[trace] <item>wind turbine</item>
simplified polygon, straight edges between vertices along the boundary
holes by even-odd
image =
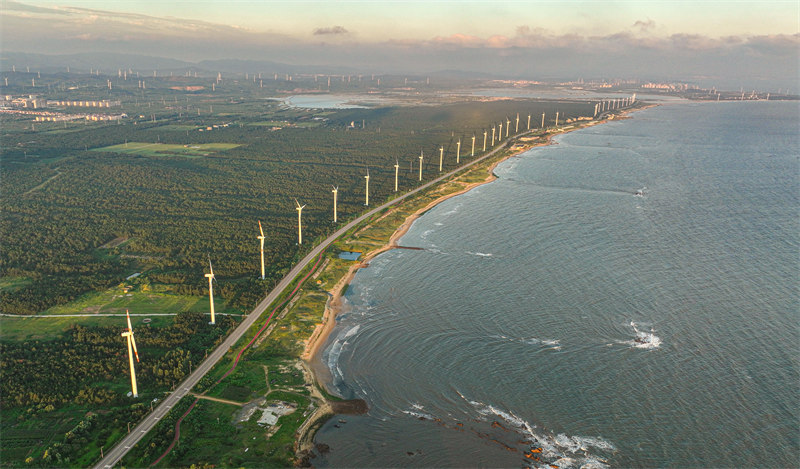
[[[501,139],[502,141],[503,129],[503,125],[501,121],[499,124],[498,143]]]
[[[265,237],[262,226],[259,219],[258,223],[260,232],[260,236],[256,237],[260,240],[260,250],[261,272],[261,279],[263,280],[265,277],[264,249],[264,243]]]
[[[541,128],[544,129],[545,118],[545,114],[543,111],[542,117],[542,121]]]
[[[215,325],[215,315],[213,295],[213,287],[212,283],[215,279],[213,272],[213,267],[209,258],[209,262],[210,272],[204,275],[208,279],[209,283],[209,293],[210,307],[211,319],[210,324]]]
[[[442,170],[443,164],[443,146],[441,146],[440,149],[440,155],[439,168],[439,172],[443,171]]]
[[[298,244],[301,245],[302,243],[302,226],[301,217],[302,211],[306,206],[307,205],[300,206],[299,202],[295,198],[296,205],[296,209],[298,212]]]
[[[422,181],[422,169],[423,157],[423,153],[421,150],[421,153],[419,157],[419,181]]]
[[[366,183],[365,194],[365,205],[368,206],[369,204],[369,178],[370,178],[368,169],[367,168],[367,173],[365,176]]]
[[[559,113],[557,110],[555,118],[555,127],[558,127],[558,121]]]
[[[493,147],[495,142],[495,138],[496,130],[497,130],[496,126],[493,126],[492,130],[492,134],[491,145]]]
[[[335,224],[337,221],[337,202],[338,190],[338,186],[334,187],[332,187],[333,199],[333,220]]]
[[[510,136],[509,135],[510,123],[510,119],[507,118],[506,133],[506,137]]]
[[[126,337],[129,359],[131,379],[132,389],[132,394],[134,398],[138,397],[138,393],[135,375],[135,371],[133,359],[135,354],[137,364],[139,361],[138,352],[136,348],[135,340],[133,334],[130,318],[128,310],[126,310],[128,329],[120,335]]]
[[[475,139],[476,138],[474,134],[472,137],[471,155],[471,157],[474,157]]]
[[[457,142],[457,164],[461,163],[460,162],[460,153],[461,141],[460,138]]]
[[[518,128],[519,126],[519,113],[517,113],[516,118],[515,130],[515,134],[519,132]]]
[[[395,179],[394,192],[397,192],[398,190],[398,182],[399,166],[399,162],[400,161],[396,160],[396,164],[394,165],[395,171]]]
[[[483,149],[484,153],[486,151],[487,137],[488,131],[484,131]]]
[[[531,118],[531,114],[528,115],[527,124],[527,130],[530,130],[530,124]]]

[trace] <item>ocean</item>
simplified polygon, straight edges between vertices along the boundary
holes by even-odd
[[[631,117],[555,137],[553,146],[535,148],[496,167],[497,180],[442,203],[418,219],[399,243],[424,250],[392,250],[379,256],[357,274],[345,294],[346,304],[322,356],[331,370],[330,389],[344,397],[366,399],[370,409],[366,415],[334,417],[319,431],[315,441],[330,447],[311,461],[315,466],[522,467],[798,467],[800,463],[800,223],[799,108],[796,102],[737,102],[701,103],[678,101],[633,113]]]

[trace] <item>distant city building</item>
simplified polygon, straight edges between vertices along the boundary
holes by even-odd
[[[53,106],[76,107],[95,107],[106,108],[120,106],[122,102],[118,101],[111,101],[107,100],[95,101],[78,101],[56,100],[48,100],[46,105]]]

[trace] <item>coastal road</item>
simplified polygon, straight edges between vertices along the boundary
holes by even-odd
[[[517,137],[533,132],[527,131],[508,138],[504,143],[480,157],[432,180],[367,212],[343,226],[312,249],[273,289],[223,342],[182,382],[169,394],[137,425],[112,449],[108,451],[95,467],[95,469],[111,468],[139,441],[177,404],[180,399],[189,394],[191,390],[235,344],[260,317],[270,304],[274,302],[278,297],[313,259],[337,239],[353,227],[382,210],[402,201],[411,196],[425,190],[465,169],[493,156],[504,148]]]

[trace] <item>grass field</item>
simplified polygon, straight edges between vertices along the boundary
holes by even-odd
[[[133,291],[126,293],[119,286],[102,292],[89,293],[68,304],[56,306],[43,312],[42,315],[66,315],[62,318],[50,316],[30,317],[0,317],[0,340],[46,340],[58,336],[75,324],[87,326],[110,326],[122,324],[122,317],[92,316],[92,314],[124,314],[127,309],[133,314],[173,314],[189,311],[194,311],[210,314],[209,297],[202,297],[151,292]],[[215,309],[216,313],[241,314],[238,310],[229,309],[225,300],[215,296]],[[154,316],[149,318],[151,327],[169,326],[173,320],[173,316]],[[2,288],[18,285],[24,282],[25,278],[3,278]],[[138,316],[132,316],[133,324],[140,323],[145,318]],[[90,316],[82,317],[65,316],[76,314],[86,314]]]
[[[28,285],[32,284],[32,279],[25,277],[0,277],[0,290],[11,292]]]
[[[121,329],[126,326],[125,317],[109,317],[105,316],[97,317],[82,317],[0,317],[0,340],[9,341],[19,341],[48,340],[60,335],[74,325],[91,326],[117,326]],[[150,318],[150,327],[166,327],[172,324],[174,316],[158,316]],[[135,327],[143,323],[144,317],[131,317],[132,323]]]
[[[70,303],[53,307],[43,312],[43,314],[77,314],[110,313],[124,313],[127,308],[133,313],[175,313],[189,311],[210,312],[208,297],[201,297],[138,291],[131,291],[127,293],[118,287],[101,292],[89,293]],[[215,301],[215,312],[226,312],[226,301],[216,296]]]
[[[242,145],[238,144],[223,143],[191,144],[184,145],[176,144],[150,143],[142,142],[129,142],[121,144],[93,149],[92,151],[111,152],[127,154],[132,154],[144,156],[182,156],[192,158],[207,156],[211,154],[228,150]]]

